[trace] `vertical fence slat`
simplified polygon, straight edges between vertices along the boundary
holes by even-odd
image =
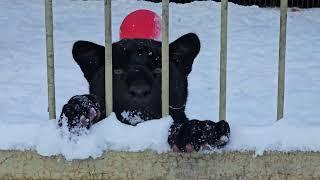
[[[286,36],[287,16],[287,7],[288,3],[287,0],[281,0],[281,4],[280,21],[280,30],[279,49],[279,56],[278,75],[278,89],[277,108],[277,120],[283,119],[284,102],[285,79],[285,63],[286,43]]]
[[[221,22],[220,45],[220,88],[219,107],[219,120],[226,120],[226,96],[227,72],[227,27],[228,7],[228,0],[222,0],[221,3]]]
[[[169,29],[169,0],[162,0],[162,117],[169,115]]]
[[[45,0],[45,17],[46,37],[46,43],[47,63],[47,73],[48,93],[48,103],[49,119],[56,119],[55,98],[55,88],[54,67],[54,59],[53,38],[53,15],[52,4],[52,0]]]
[[[112,67],[112,31],[111,24],[112,26],[111,9],[111,0],[106,0],[104,1],[105,7],[105,99],[106,113],[107,117],[113,110],[113,96]]]

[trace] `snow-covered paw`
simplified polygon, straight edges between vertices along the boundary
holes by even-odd
[[[69,130],[76,128],[85,128],[90,129],[91,125],[98,121],[101,116],[100,107],[98,103],[89,95],[79,95],[72,97],[68,102],[68,103],[64,105],[60,116],[59,123],[60,127],[62,125],[62,121],[66,121],[68,126]]]
[[[221,148],[229,142],[230,132],[229,124],[225,121],[220,121],[216,123],[212,121],[207,121],[191,120],[183,124],[176,124],[172,125],[170,131],[168,141],[171,146],[173,151],[178,152],[189,152],[198,151],[201,149],[207,149],[207,147],[213,148],[218,147],[216,148]]]
[[[228,123],[226,121],[222,120],[216,123],[215,122],[215,127],[214,131],[216,131],[215,135],[211,135],[213,136],[209,137],[209,145],[219,148],[221,148],[227,144],[230,140],[230,127]]]

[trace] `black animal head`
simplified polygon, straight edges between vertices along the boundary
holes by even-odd
[[[129,124],[135,124],[145,120],[161,118],[161,42],[143,39],[124,39],[112,44],[113,70],[113,108],[119,120]],[[169,55],[170,60],[169,65],[170,69],[169,73],[170,93],[170,115],[177,118],[186,119],[184,112],[184,108],[187,98],[187,75],[191,72],[193,62],[200,49],[200,42],[196,34],[190,33],[179,38],[170,44]],[[104,108],[105,87],[104,75],[105,71],[104,64],[104,47],[87,41],[79,41],[74,44],[73,51],[73,56],[83,72],[85,77],[89,83],[90,93],[96,95],[99,99],[100,103]]]

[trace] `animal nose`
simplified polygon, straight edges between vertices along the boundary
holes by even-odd
[[[151,87],[144,81],[135,81],[137,82],[133,82],[130,86],[129,89],[129,93],[134,97],[139,97],[139,98],[148,96],[149,95],[151,91]]]

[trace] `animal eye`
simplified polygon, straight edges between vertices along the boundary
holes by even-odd
[[[156,74],[160,74],[161,72],[161,68],[156,68],[153,72]]]
[[[115,69],[113,70],[114,74],[119,75],[123,74],[123,70],[121,69]]]

